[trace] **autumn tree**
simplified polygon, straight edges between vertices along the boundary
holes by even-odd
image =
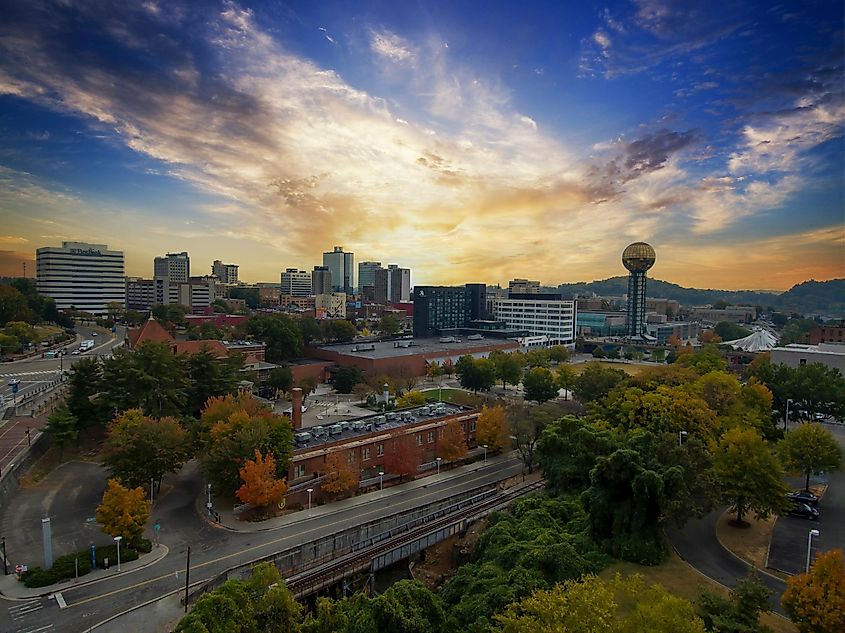
[[[95,512],[96,519],[102,526],[103,531],[113,537],[120,536],[124,538],[127,543],[137,543],[141,537],[150,512],[150,503],[146,498],[146,494],[143,488],[139,487],[132,489],[123,486],[115,479],[109,479],[100,505]]]
[[[340,451],[336,451],[329,454],[326,459],[324,469],[325,476],[321,484],[322,491],[331,494],[338,495],[357,489],[360,478],[360,471],[349,464],[345,456]]]
[[[43,432],[50,436],[59,449],[59,460],[62,460],[64,446],[78,438],[79,432],[77,419],[69,410],[66,406],[62,406],[49,415],[47,421],[47,425],[43,428]]]
[[[498,405],[489,409],[485,404],[476,422],[476,445],[486,445],[490,451],[497,451],[510,445],[510,433],[504,408]]]
[[[817,556],[808,573],[794,575],[787,580],[787,587],[781,598],[781,604],[801,633],[840,633],[845,630],[845,566],[842,549],[834,549]]]
[[[448,462],[452,462],[461,458],[467,454],[468,450],[464,432],[460,422],[457,420],[451,420],[441,429],[442,433],[437,445],[437,456]]]
[[[386,472],[400,476],[400,481],[407,476],[413,476],[418,472],[419,460],[419,456],[417,451],[410,436],[397,437],[388,447],[385,453],[383,466]]]
[[[145,484],[153,480],[160,486],[163,475],[178,471],[189,456],[187,434],[180,424],[173,418],[154,419],[146,416],[138,409],[132,409],[121,414],[110,423],[103,453],[103,463],[118,478],[129,485],[136,486]]]
[[[566,364],[562,364],[557,367],[556,374],[557,388],[564,390],[564,399],[569,400],[569,394],[575,387],[577,380],[577,374],[571,365]]]
[[[396,403],[397,408],[406,408],[424,405],[426,401],[425,395],[419,391],[409,391],[397,398]]]
[[[785,495],[788,489],[783,481],[784,472],[781,465],[755,430],[734,428],[724,434],[714,455],[714,466],[721,485],[723,498],[731,505],[731,509],[737,513],[735,524],[744,525],[743,517],[752,510],[758,518],[764,518],[774,513],[781,513],[786,507]]]
[[[244,483],[236,492],[237,497],[243,502],[256,507],[266,507],[280,502],[285,496],[287,489],[285,481],[276,478],[276,464],[272,453],[262,457],[261,450],[255,449],[255,460],[247,460],[239,472],[241,478]]]
[[[842,449],[831,433],[819,425],[815,424],[805,424],[789,431],[786,436],[778,445],[778,453],[782,462],[787,470],[800,472],[805,475],[805,489],[809,490],[810,476],[815,473],[826,472],[837,470],[841,467],[843,456]]]

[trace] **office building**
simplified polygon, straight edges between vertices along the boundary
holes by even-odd
[[[496,318],[506,323],[508,329],[528,331],[530,337],[540,337],[540,343],[547,346],[560,345],[573,345],[575,340],[575,302],[571,300],[562,300],[558,294],[543,294],[531,292],[529,293],[509,293],[508,299],[496,299],[494,306]]]
[[[415,286],[413,294],[414,310],[413,333],[415,337],[430,337],[439,334],[445,330],[453,330],[467,326],[468,321],[467,300],[467,289],[462,286],[455,287],[443,286]]]
[[[645,318],[646,272],[654,265],[656,258],[655,250],[648,244],[643,242],[635,242],[625,248],[622,255],[622,263],[629,272],[627,303],[628,336],[634,338],[641,338],[645,332]]]
[[[238,283],[238,265],[234,264],[225,264],[219,260],[215,260],[212,265],[212,274],[219,279],[220,284],[233,285]]]
[[[155,303],[155,291],[154,280],[135,277],[126,277],[126,309],[142,312],[149,311]]]
[[[314,296],[315,317],[319,319],[342,319],[346,318],[346,304],[347,294],[339,292],[335,292],[328,294],[320,294]]]
[[[385,305],[388,301],[390,288],[390,277],[387,269],[379,268],[374,271],[374,281],[372,293],[372,296],[374,303]]]
[[[816,345],[792,344],[781,347],[776,347],[771,350],[771,364],[782,364],[794,368],[810,364],[819,363],[830,369],[836,369],[845,374],[845,343],[827,342]]]
[[[187,283],[190,273],[190,260],[187,252],[181,252],[179,253],[169,253],[164,256],[155,257],[154,262],[154,278],[167,278],[169,282],[178,283]]]
[[[323,266],[327,267],[331,273],[332,285],[332,291],[343,292],[350,295],[354,293],[356,287],[355,282],[354,253],[343,251],[343,247],[339,246],[335,246],[332,252],[323,252]]]
[[[94,314],[106,314],[108,303],[115,303],[124,308],[126,301],[126,289],[123,252],[110,250],[106,245],[67,241],[60,247],[43,247],[36,250],[36,284],[39,293],[53,298],[59,310],[74,309]]]
[[[367,261],[358,263],[358,288],[361,293],[365,287],[369,287],[374,285],[374,279],[375,271],[382,268],[380,262]]]
[[[707,307],[693,307],[689,309],[690,317],[701,321],[715,324],[724,321],[742,323],[752,323],[756,318],[756,309],[752,306],[728,306],[722,309]]]
[[[624,337],[627,332],[627,316],[625,312],[590,310],[581,310],[581,299],[576,302],[576,334],[588,338],[615,337]]]
[[[466,290],[467,312],[467,317],[469,321],[483,320],[487,319],[488,312],[487,307],[487,289],[485,284],[475,283],[470,283],[465,285]]]
[[[396,303],[406,303],[410,301],[411,283],[411,270],[406,268],[402,268],[394,264],[390,264],[387,269],[388,283],[387,297],[389,302]]]
[[[663,323],[645,323],[646,333],[658,344],[667,344],[670,339],[676,339],[683,343],[697,340],[699,329],[699,324],[694,322],[687,322],[672,321]]]
[[[329,294],[332,290],[332,274],[330,270],[327,266],[315,266],[312,272],[312,292],[314,295],[321,294]]]
[[[308,296],[312,294],[312,274],[307,271],[301,271],[295,268],[287,268],[281,275],[281,294],[285,295],[300,296]]]
[[[509,282],[508,289],[508,294],[536,294],[540,292],[540,282],[521,278],[517,278]]]

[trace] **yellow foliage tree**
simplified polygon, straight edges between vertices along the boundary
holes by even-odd
[[[503,407],[498,405],[491,408],[484,405],[477,421],[476,426],[476,444],[481,446],[486,444],[489,450],[494,451],[498,450],[509,445],[510,441],[510,434],[505,411]]]
[[[325,464],[325,477],[322,482],[321,487],[324,492],[331,494],[340,494],[357,488],[360,478],[360,472],[349,465],[346,460],[338,451],[328,455]]]
[[[464,432],[460,423],[458,420],[450,420],[442,430],[442,436],[439,440],[437,446],[437,456],[448,462],[456,461],[467,454],[468,450]]]
[[[264,458],[259,450],[255,449],[255,460],[247,460],[239,472],[244,483],[236,492],[237,497],[242,501],[257,507],[264,507],[278,503],[283,499],[287,490],[286,482],[275,477],[276,464],[273,456],[270,452]]]
[[[421,406],[426,403],[426,399],[422,392],[418,391],[409,391],[397,398],[396,404],[397,408],[406,408],[410,407]]]
[[[808,573],[792,576],[787,581],[787,588],[781,598],[781,604],[801,633],[839,633],[845,630],[845,566],[842,549],[833,549],[818,556]]]
[[[109,479],[102,501],[95,514],[97,520],[102,526],[103,531],[113,537],[120,536],[128,543],[137,543],[143,533],[145,524],[150,514],[150,504],[147,500],[145,490],[140,487],[130,489],[123,486],[115,479]]]

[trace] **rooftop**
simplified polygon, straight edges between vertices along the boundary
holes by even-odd
[[[469,339],[465,336],[452,337],[448,336],[440,338],[408,338],[385,341],[348,343],[336,345],[320,346],[319,349],[335,352],[343,355],[371,359],[378,359],[426,354],[449,353],[453,354],[474,349],[505,348],[517,347],[517,342],[489,338]],[[444,342],[451,337],[454,342]]]
[[[373,433],[387,431],[422,422],[434,421],[471,410],[449,403],[435,403],[397,411],[374,414],[360,418],[324,425],[319,425],[294,431],[295,442],[294,453],[300,452],[336,442],[358,438],[363,438]]]

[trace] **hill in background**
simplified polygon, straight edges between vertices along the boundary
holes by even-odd
[[[779,311],[795,312],[807,315],[816,314],[837,317],[845,316],[845,278],[819,282],[812,280],[797,284],[784,293],[780,293],[744,290],[740,291],[686,288],[676,284],[656,279],[648,279],[647,296],[652,297],[674,299],[687,306],[712,304],[720,300],[733,304],[742,304],[774,308]],[[627,293],[627,276],[618,276],[599,281],[562,284],[558,287],[564,296],[587,295],[592,293],[602,296],[619,296]]]

